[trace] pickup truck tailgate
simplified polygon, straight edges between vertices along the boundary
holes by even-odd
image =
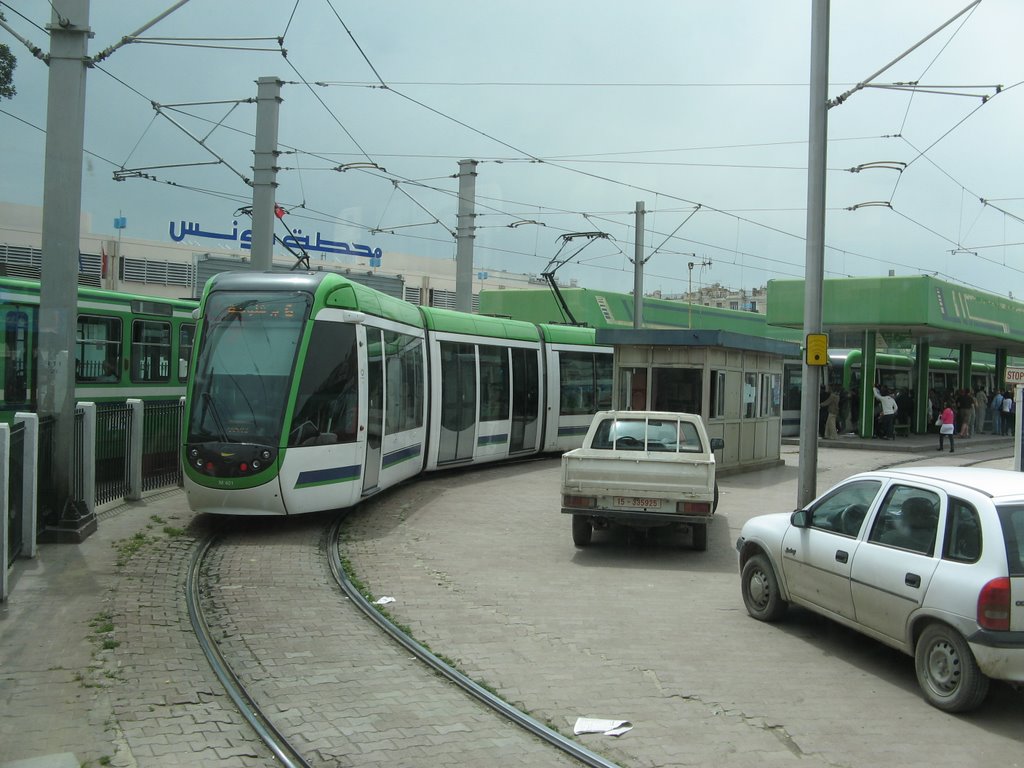
[[[714,461],[698,459],[682,462],[675,460],[668,455],[646,454],[642,460],[611,455],[606,451],[593,451],[586,449],[579,449],[563,455],[563,493],[582,492],[593,495],[648,496],[654,498],[669,498],[680,499],[691,498],[710,499],[713,494]]]

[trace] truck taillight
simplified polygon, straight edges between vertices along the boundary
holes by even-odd
[[[1008,631],[1010,627],[1010,614],[1011,600],[1010,578],[1003,577],[992,580],[985,584],[979,594],[977,606],[977,622],[984,629],[1000,631]]]
[[[711,504],[708,502],[700,502],[682,501],[677,503],[677,512],[681,514],[696,515],[711,515]]]
[[[593,509],[596,505],[596,498],[594,497],[570,495],[563,495],[563,507]]]

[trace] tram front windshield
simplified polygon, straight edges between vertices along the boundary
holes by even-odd
[[[191,397],[188,442],[254,443],[273,446],[279,445],[287,399],[304,326],[310,310],[311,295],[300,292],[234,293],[213,291],[207,299]]]

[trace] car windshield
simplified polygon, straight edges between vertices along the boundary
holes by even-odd
[[[1024,575],[1024,505],[1004,505],[997,508],[1000,521],[1002,527],[1010,576],[1019,577]]]
[[[283,418],[296,358],[311,299],[308,294],[296,292],[254,293],[213,292],[204,306],[202,333],[191,394],[188,442],[248,442],[276,446],[280,441]]]

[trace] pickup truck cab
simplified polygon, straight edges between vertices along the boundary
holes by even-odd
[[[613,524],[648,529],[667,525],[691,530],[693,548],[704,551],[707,546],[707,527],[717,507],[718,491],[715,475],[715,451],[725,447],[721,438],[709,439],[700,416],[686,413],[645,411],[601,411],[595,415],[581,448],[565,453],[562,458],[562,513],[572,516],[573,541],[578,548],[590,544],[594,528],[606,528]]]

